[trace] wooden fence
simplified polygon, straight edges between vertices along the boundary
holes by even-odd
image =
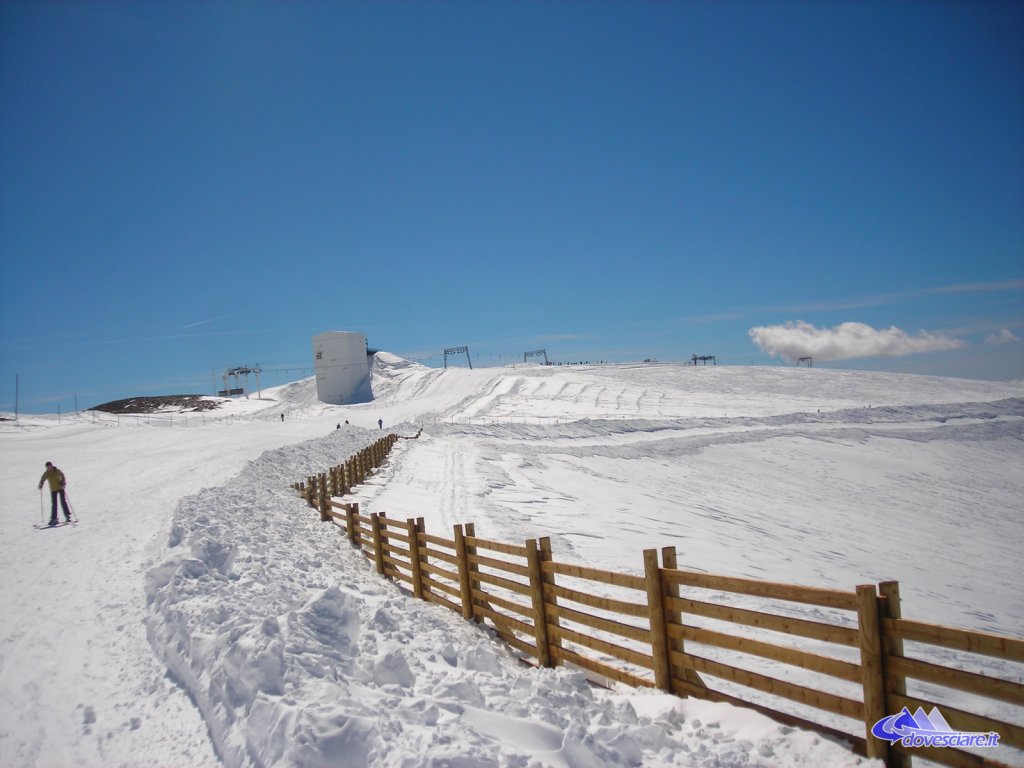
[[[292,487],[300,493],[312,507],[319,509],[323,520],[330,520],[330,498],[345,496],[354,485],[362,483],[373,471],[383,463],[394,445],[401,437],[393,433],[389,433],[352,456],[344,462],[314,476],[307,477],[306,481],[293,484]],[[419,431],[416,435],[406,439],[417,439],[423,430]]]
[[[976,671],[978,655],[1024,665],[1024,640],[903,619],[897,582],[861,586],[849,592],[722,576],[679,569],[673,547],[643,551],[643,575],[630,575],[556,561],[548,537],[512,544],[478,538],[473,524],[454,525],[452,539],[426,533],[423,519],[392,520],[383,513],[361,515],[358,505],[336,500],[383,462],[397,438],[390,434],[340,466],[295,486],[324,519],[341,526],[351,544],[360,548],[381,575],[406,585],[415,597],[438,604],[489,627],[527,660],[545,666],[571,663],[602,679],[752,708],[780,722],[825,733],[849,743],[854,752],[882,760],[892,768],[908,768],[912,754],[948,766],[1007,766],[987,750],[967,751],[950,747],[910,749],[872,736],[872,725],[889,714],[938,707],[953,730],[999,734],[1000,749],[1024,750],[1022,665],[1015,673]],[[958,692],[957,709],[940,701],[948,691]],[[993,710],[1009,703],[1014,724]],[[921,693],[908,694],[908,681]],[[959,700],[968,694],[970,710]],[[740,595],[748,607],[735,605]]]

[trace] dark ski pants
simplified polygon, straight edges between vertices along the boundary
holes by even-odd
[[[51,499],[52,503],[51,508],[51,521],[56,521],[58,518],[57,505],[58,497],[59,495],[62,508],[66,519],[70,519],[71,515],[68,506],[64,489],[59,489],[61,490],[51,492]]]

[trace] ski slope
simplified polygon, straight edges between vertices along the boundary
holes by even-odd
[[[226,404],[213,415],[163,414],[133,421],[92,414],[0,421],[0,509],[6,577],[0,587],[0,764],[7,766],[273,765],[836,766],[870,764],[814,734],[790,730],[743,710],[646,692],[594,690],[573,670],[526,670],[488,636],[440,608],[411,600],[377,577],[290,491],[289,484],[339,461],[378,437],[377,418],[402,435],[424,428],[418,441],[400,441],[383,473],[356,490],[364,512],[425,517],[428,532],[447,533],[455,523],[474,522],[484,537],[512,541],[549,535],[560,559],[636,573],[644,547],[675,545],[684,566],[726,574],[841,588],[888,579],[900,580],[906,616],[1024,637],[1021,550],[1024,540],[1024,386],[1013,384],[815,369],[656,365],[429,369],[380,352],[373,368],[374,403],[342,407],[319,404],[311,378]],[[47,459],[66,471],[80,526],[40,532],[38,478]]]

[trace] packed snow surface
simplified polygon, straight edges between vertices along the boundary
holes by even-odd
[[[548,535],[559,560],[638,574],[643,548],[676,545],[681,566],[709,572],[842,589],[896,578],[908,617],[1023,637],[1024,387],[1013,384],[815,369],[655,365],[430,369],[378,352],[373,369],[374,403],[334,407],[317,402],[311,378],[227,403],[215,412],[130,417],[88,413],[0,422],[0,512],[4,529],[0,653],[0,766],[354,766],[566,766],[851,766],[876,764],[813,732],[785,727],[748,710],[641,690],[594,688],[577,669],[530,669],[485,630],[438,606],[416,600],[376,575],[367,561],[299,499],[289,485],[341,461],[390,430],[419,440],[399,440],[384,468],[352,494],[363,511],[424,518],[428,532],[449,536],[453,524],[474,522],[479,536],[510,543]],[[65,471],[79,525],[36,531],[50,499],[34,489],[48,459]],[[997,758],[1021,765],[1020,755],[1000,750]]]

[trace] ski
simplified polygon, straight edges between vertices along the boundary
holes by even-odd
[[[77,525],[77,521],[63,521],[52,525],[46,524],[33,524],[33,528],[39,530],[43,530],[53,528],[58,528],[68,526],[72,526]]]

